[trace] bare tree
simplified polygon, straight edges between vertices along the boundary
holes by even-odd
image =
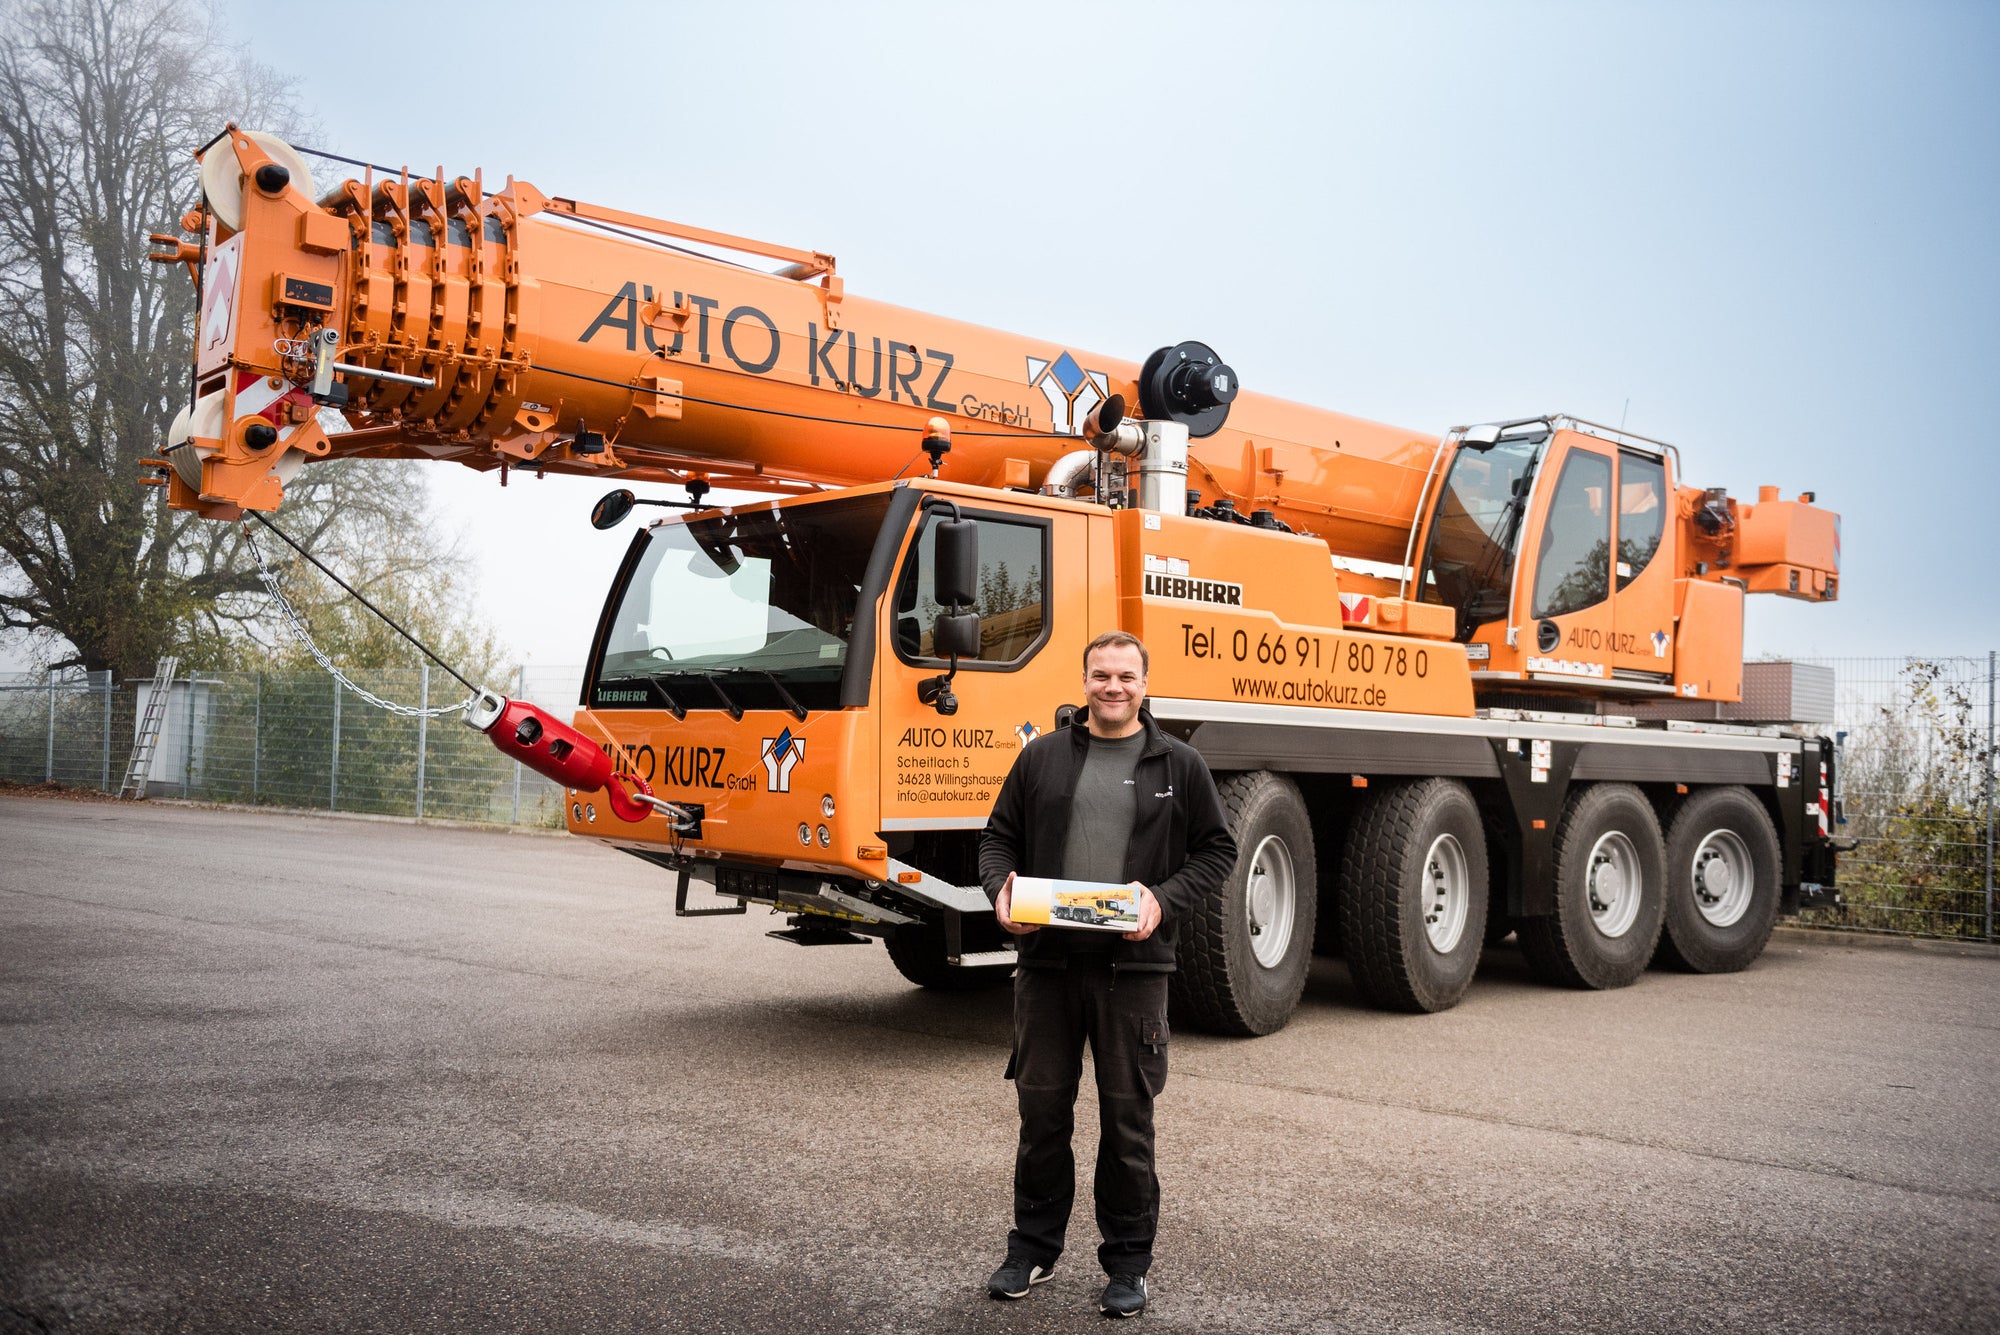
[[[272,640],[256,623],[270,614],[236,528],[166,509],[160,489],[140,485],[140,460],[159,454],[170,419],[188,398],[194,295],[181,266],[148,263],[146,235],[173,227],[198,198],[193,150],[231,120],[295,135],[301,127],[287,87],[270,72],[231,52],[214,16],[184,0],[26,0],[0,18],[0,632],[31,637],[53,665],[143,675],[161,653],[176,650],[213,665]],[[304,540],[381,553],[362,574],[381,581],[422,569],[449,580],[452,551],[426,534],[427,493],[404,466],[352,461],[308,467],[289,488],[284,513]]]
[[[308,503],[282,512],[309,522],[310,528],[287,524],[287,535],[307,546],[376,605],[470,680],[497,680],[508,651],[473,613],[465,566],[454,541],[424,517],[427,465],[413,460],[380,461],[348,460],[310,466],[294,481],[313,484]],[[407,641],[278,541],[253,529],[257,549],[278,575],[285,598],[306,621],[315,644],[345,668],[420,667],[426,660]],[[196,624],[202,638],[226,646],[226,651],[204,657],[242,667],[305,668],[313,664],[309,653],[271,611],[267,598],[221,598]],[[236,542],[242,540],[233,526],[211,525]],[[415,517],[397,515],[395,505],[407,506]]]

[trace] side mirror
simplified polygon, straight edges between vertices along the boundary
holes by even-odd
[[[979,615],[962,609],[977,605],[978,552],[976,523],[963,518],[953,505],[951,519],[940,519],[934,529],[932,581],[934,599],[943,609],[933,623],[933,655],[949,660],[949,671],[918,683],[918,700],[946,716],[956,713],[958,702],[950,689],[960,658],[977,658],[982,640]]]
[[[978,544],[977,526],[973,521],[955,517],[937,523],[934,539],[933,591],[936,602],[943,606],[970,605],[977,602]]]
[[[621,522],[634,509],[635,497],[631,490],[617,489],[606,494],[596,502],[591,511],[590,522],[595,529],[602,531],[611,529]]]
[[[958,701],[950,688],[961,658],[977,658],[981,647],[980,618],[974,613],[946,612],[940,614],[933,624],[933,655],[949,659],[950,669],[945,673],[918,682],[918,702],[933,707],[942,717],[957,713]]]
[[[978,658],[981,648],[981,633],[980,618],[975,613],[942,613],[937,619],[933,627],[934,652],[936,656],[947,658]]]

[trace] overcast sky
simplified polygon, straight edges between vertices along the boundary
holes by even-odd
[[[1752,598],[1748,651],[1808,655],[1984,652],[1998,646],[2000,350],[2000,6],[1984,4],[1332,5],[567,4],[359,5],[324,11],[262,0],[226,0],[254,57],[292,76],[326,149],[382,162],[522,178],[560,194],[835,254],[850,292],[1132,360],[1186,337],[1212,343],[1253,389],[1424,430],[1561,409],[1679,444],[1690,484],[1811,490],[1845,517],[1841,602],[1828,607]],[[628,531],[595,534],[585,512],[608,484],[558,478],[514,483],[441,465],[433,489],[478,565],[486,615],[535,665],[578,664]]]

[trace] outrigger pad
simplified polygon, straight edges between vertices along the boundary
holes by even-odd
[[[829,920],[815,921],[800,917],[794,917],[789,920],[792,925],[786,929],[766,932],[768,937],[804,946],[867,944],[869,938],[841,927]]]

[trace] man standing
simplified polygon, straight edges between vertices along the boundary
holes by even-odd
[[[1108,1316],[1130,1317],[1143,1310],[1158,1216],[1159,1189],[1154,1167],[1153,1103],[1168,1075],[1167,976],[1175,967],[1175,926],[1230,875],[1237,854],[1213,780],[1198,752],[1164,733],[1143,709],[1149,657],[1141,641],[1126,632],[1097,636],[1084,651],[1085,716],[1025,747],[1002,786],[981,841],[980,874],[1001,926],[1022,938],[1015,982],[1014,1049],[1007,1075],[1016,1081],[1021,1127],[1015,1167],[1014,1226],[1008,1236],[1007,1259],[989,1280],[989,1295],[1015,1300],[1049,1277],[1061,1251],[1076,1187],[1071,1138],[1085,1040],[1091,1045],[1100,1105],[1100,1144],[1094,1182],[1101,1264],[1109,1278],[1099,1307]],[[1012,881],[1015,875],[1130,883],[1141,901],[1138,927],[1121,936],[1016,924],[1010,916]]]

